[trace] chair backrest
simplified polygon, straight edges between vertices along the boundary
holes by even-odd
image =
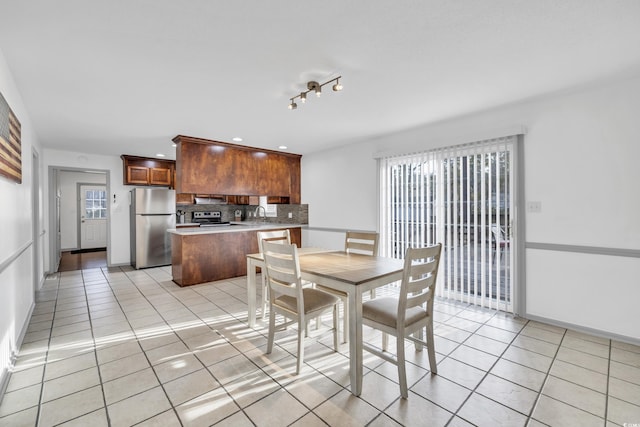
[[[296,246],[291,244],[285,244],[272,242],[264,239],[262,243],[266,270],[267,281],[269,288],[269,294],[271,302],[281,295],[287,295],[298,299],[298,310],[303,306],[301,279],[299,260]]]
[[[493,224],[492,226],[491,224],[491,231],[494,239],[498,244],[505,241],[505,234],[503,230],[497,224]]]
[[[355,253],[373,256],[378,256],[378,233],[368,232],[359,232],[347,231],[345,237],[345,251],[348,253]]]
[[[267,231],[257,232],[257,238],[259,250],[260,253],[264,253],[262,242],[267,241],[283,244],[291,244],[291,240],[290,233],[289,229],[282,229],[284,230]]]
[[[442,245],[438,244],[424,248],[408,248],[406,252],[403,275],[399,297],[398,312],[398,322],[400,325],[404,324],[406,310],[426,303],[429,315],[433,312],[433,302]]]

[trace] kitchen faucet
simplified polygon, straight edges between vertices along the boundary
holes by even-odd
[[[266,210],[264,206],[260,205],[258,205],[254,213],[255,221],[257,224],[258,222],[258,215],[261,207],[264,215],[263,218],[263,222],[266,222]]]

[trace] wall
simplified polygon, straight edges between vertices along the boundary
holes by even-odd
[[[0,234],[2,241],[0,248],[0,291],[2,296],[0,300],[0,393],[4,390],[8,376],[7,371],[11,365],[11,359],[19,346],[34,303],[34,284],[43,282],[43,277],[39,262],[34,261],[33,252],[34,243],[33,228],[33,221],[38,221],[42,217],[32,209],[32,190],[38,195],[38,183],[32,182],[32,153],[40,151],[40,145],[34,132],[31,122],[2,52],[0,50],[0,91],[18,119],[21,123],[22,175],[22,183],[18,184],[0,176],[0,214]],[[35,237],[37,243],[42,244],[42,237],[38,233]]]
[[[79,248],[78,241],[78,183],[95,183],[106,184],[106,178],[105,174],[90,173],[70,171],[61,171],[58,177],[59,179],[58,184],[60,192],[60,216],[61,250],[70,250]]]
[[[318,227],[377,229],[377,174],[374,153],[391,151],[400,153],[451,145],[498,136],[506,129],[525,127],[525,198],[529,201],[541,201],[541,213],[526,213],[526,244],[544,248],[526,249],[526,316],[634,341],[640,341],[640,330],[632,321],[640,296],[640,288],[637,284],[640,274],[640,223],[637,219],[640,206],[637,184],[640,180],[640,145],[637,140],[640,130],[637,114],[640,109],[640,75],[534,99],[383,137],[358,144],[306,155],[302,159],[302,202],[310,205],[309,224],[311,229],[302,236],[305,244],[314,246],[329,242],[340,248],[339,233],[320,231]],[[596,254],[578,253],[568,245],[595,250]],[[609,248],[614,255],[606,255],[598,248]],[[618,256],[626,250],[632,256]],[[555,244],[561,251],[549,250]]]
[[[109,195],[109,218],[107,260],[109,265],[130,265],[129,232],[129,192],[134,186],[123,186],[122,160],[117,156],[107,156],[48,149],[43,149],[43,162],[45,170],[55,169],[76,171],[91,170],[108,172],[107,177],[107,191]],[[44,189],[45,197],[45,213],[47,219],[53,214],[50,198],[50,192],[55,191],[47,182]],[[45,268],[49,271],[54,268],[49,251],[49,243],[47,239],[47,249],[45,259]],[[55,239],[55,230],[51,230],[51,225],[46,222],[47,235]]]

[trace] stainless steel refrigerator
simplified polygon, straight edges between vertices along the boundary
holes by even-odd
[[[131,265],[137,269],[171,264],[171,237],[167,230],[175,227],[176,217],[175,190],[160,188],[137,188],[131,191],[130,221],[131,251]]]

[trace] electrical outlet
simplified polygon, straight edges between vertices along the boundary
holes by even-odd
[[[528,213],[541,213],[541,202],[539,201],[529,201],[531,202],[527,202],[527,209],[526,209]]]
[[[292,212],[289,212],[288,214],[288,218],[291,219],[293,218],[293,216]]]

